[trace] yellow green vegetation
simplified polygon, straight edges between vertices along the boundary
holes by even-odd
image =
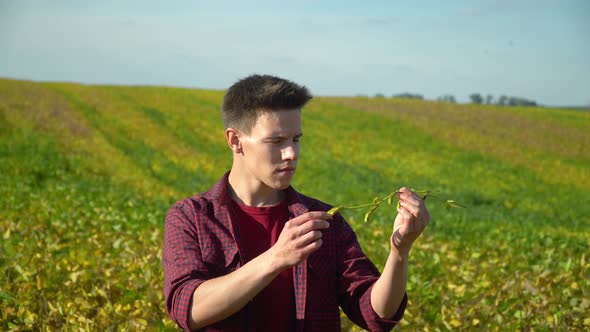
[[[587,330],[590,326],[590,219],[590,113],[569,110],[462,105],[380,98],[316,98],[304,111],[302,153],[294,186],[300,191],[333,204],[366,202],[403,185],[419,188],[437,188],[470,208],[444,213],[444,203],[426,200],[433,219],[412,250],[408,288],[409,305],[401,327],[405,330],[479,330],[492,331],[535,330]],[[0,79],[0,214],[0,330],[176,330],[166,315],[162,291],[163,277],[160,263],[164,216],[174,201],[207,190],[231,165],[231,155],[225,146],[219,110],[223,92],[159,87],[122,87],[53,83],[39,83]],[[386,260],[394,208],[384,205],[372,213],[370,223],[363,223],[365,209],[346,211],[345,217],[355,229],[363,249],[380,268]],[[343,319],[343,330],[354,329]]]

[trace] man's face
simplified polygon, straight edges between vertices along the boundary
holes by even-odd
[[[243,160],[245,168],[251,176],[251,180],[259,184],[275,190],[283,190],[289,186],[296,169],[299,153],[299,140],[302,135],[301,120],[301,110],[289,110],[287,111],[264,112],[257,119],[249,134],[241,133],[240,138],[242,145]]]

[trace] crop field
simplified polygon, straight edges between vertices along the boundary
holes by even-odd
[[[438,200],[426,201],[433,219],[411,252],[408,289],[409,305],[397,331],[586,331],[590,326],[590,112],[559,109],[463,105],[400,99],[356,97],[317,97],[304,109],[301,157],[293,186],[300,191],[335,205],[363,204],[405,185],[417,189],[437,189],[468,207],[447,211]],[[206,190],[231,167],[231,153],[225,144],[219,109],[224,92],[164,87],[97,86],[66,83],[45,83],[0,79],[0,320],[0,330],[35,330],[94,331],[177,330],[166,314],[162,292],[163,274],[160,262],[165,214],[173,202]],[[342,212],[357,233],[363,249],[381,269],[387,257],[393,210],[378,208],[369,223],[363,223],[364,210]],[[356,330],[345,318],[342,330]]]

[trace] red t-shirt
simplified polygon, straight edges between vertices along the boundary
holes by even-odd
[[[275,244],[286,222],[289,218],[288,202],[285,200],[278,205],[267,207],[253,207],[234,202],[233,206],[237,219],[237,227],[240,235],[243,259],[245,263],[258,256]],[[253,315],[248,319],[253,319],[258,331],[294,331],[295,323],[295,300],[293,278],[293,269],[291,268],[282,272],[252,300],[250,313]]]

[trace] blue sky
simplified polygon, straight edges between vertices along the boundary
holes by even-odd
[[[291,79],[308,86],[315,95],[395,94],[405,92],[419,93],[430,99],[451,93],[460,101],[466,101],[470,93],[518,96],[532,99],[546,105],[590,105],[590,0],[538,0],[408,1],[181,1],[109,1],[54,0],[50,1],[0,0],[0,77],[7,77],[48,81],[72,81],[86,83],[161,85],[224,89],[243,76],[253,73],[269,73]]]

